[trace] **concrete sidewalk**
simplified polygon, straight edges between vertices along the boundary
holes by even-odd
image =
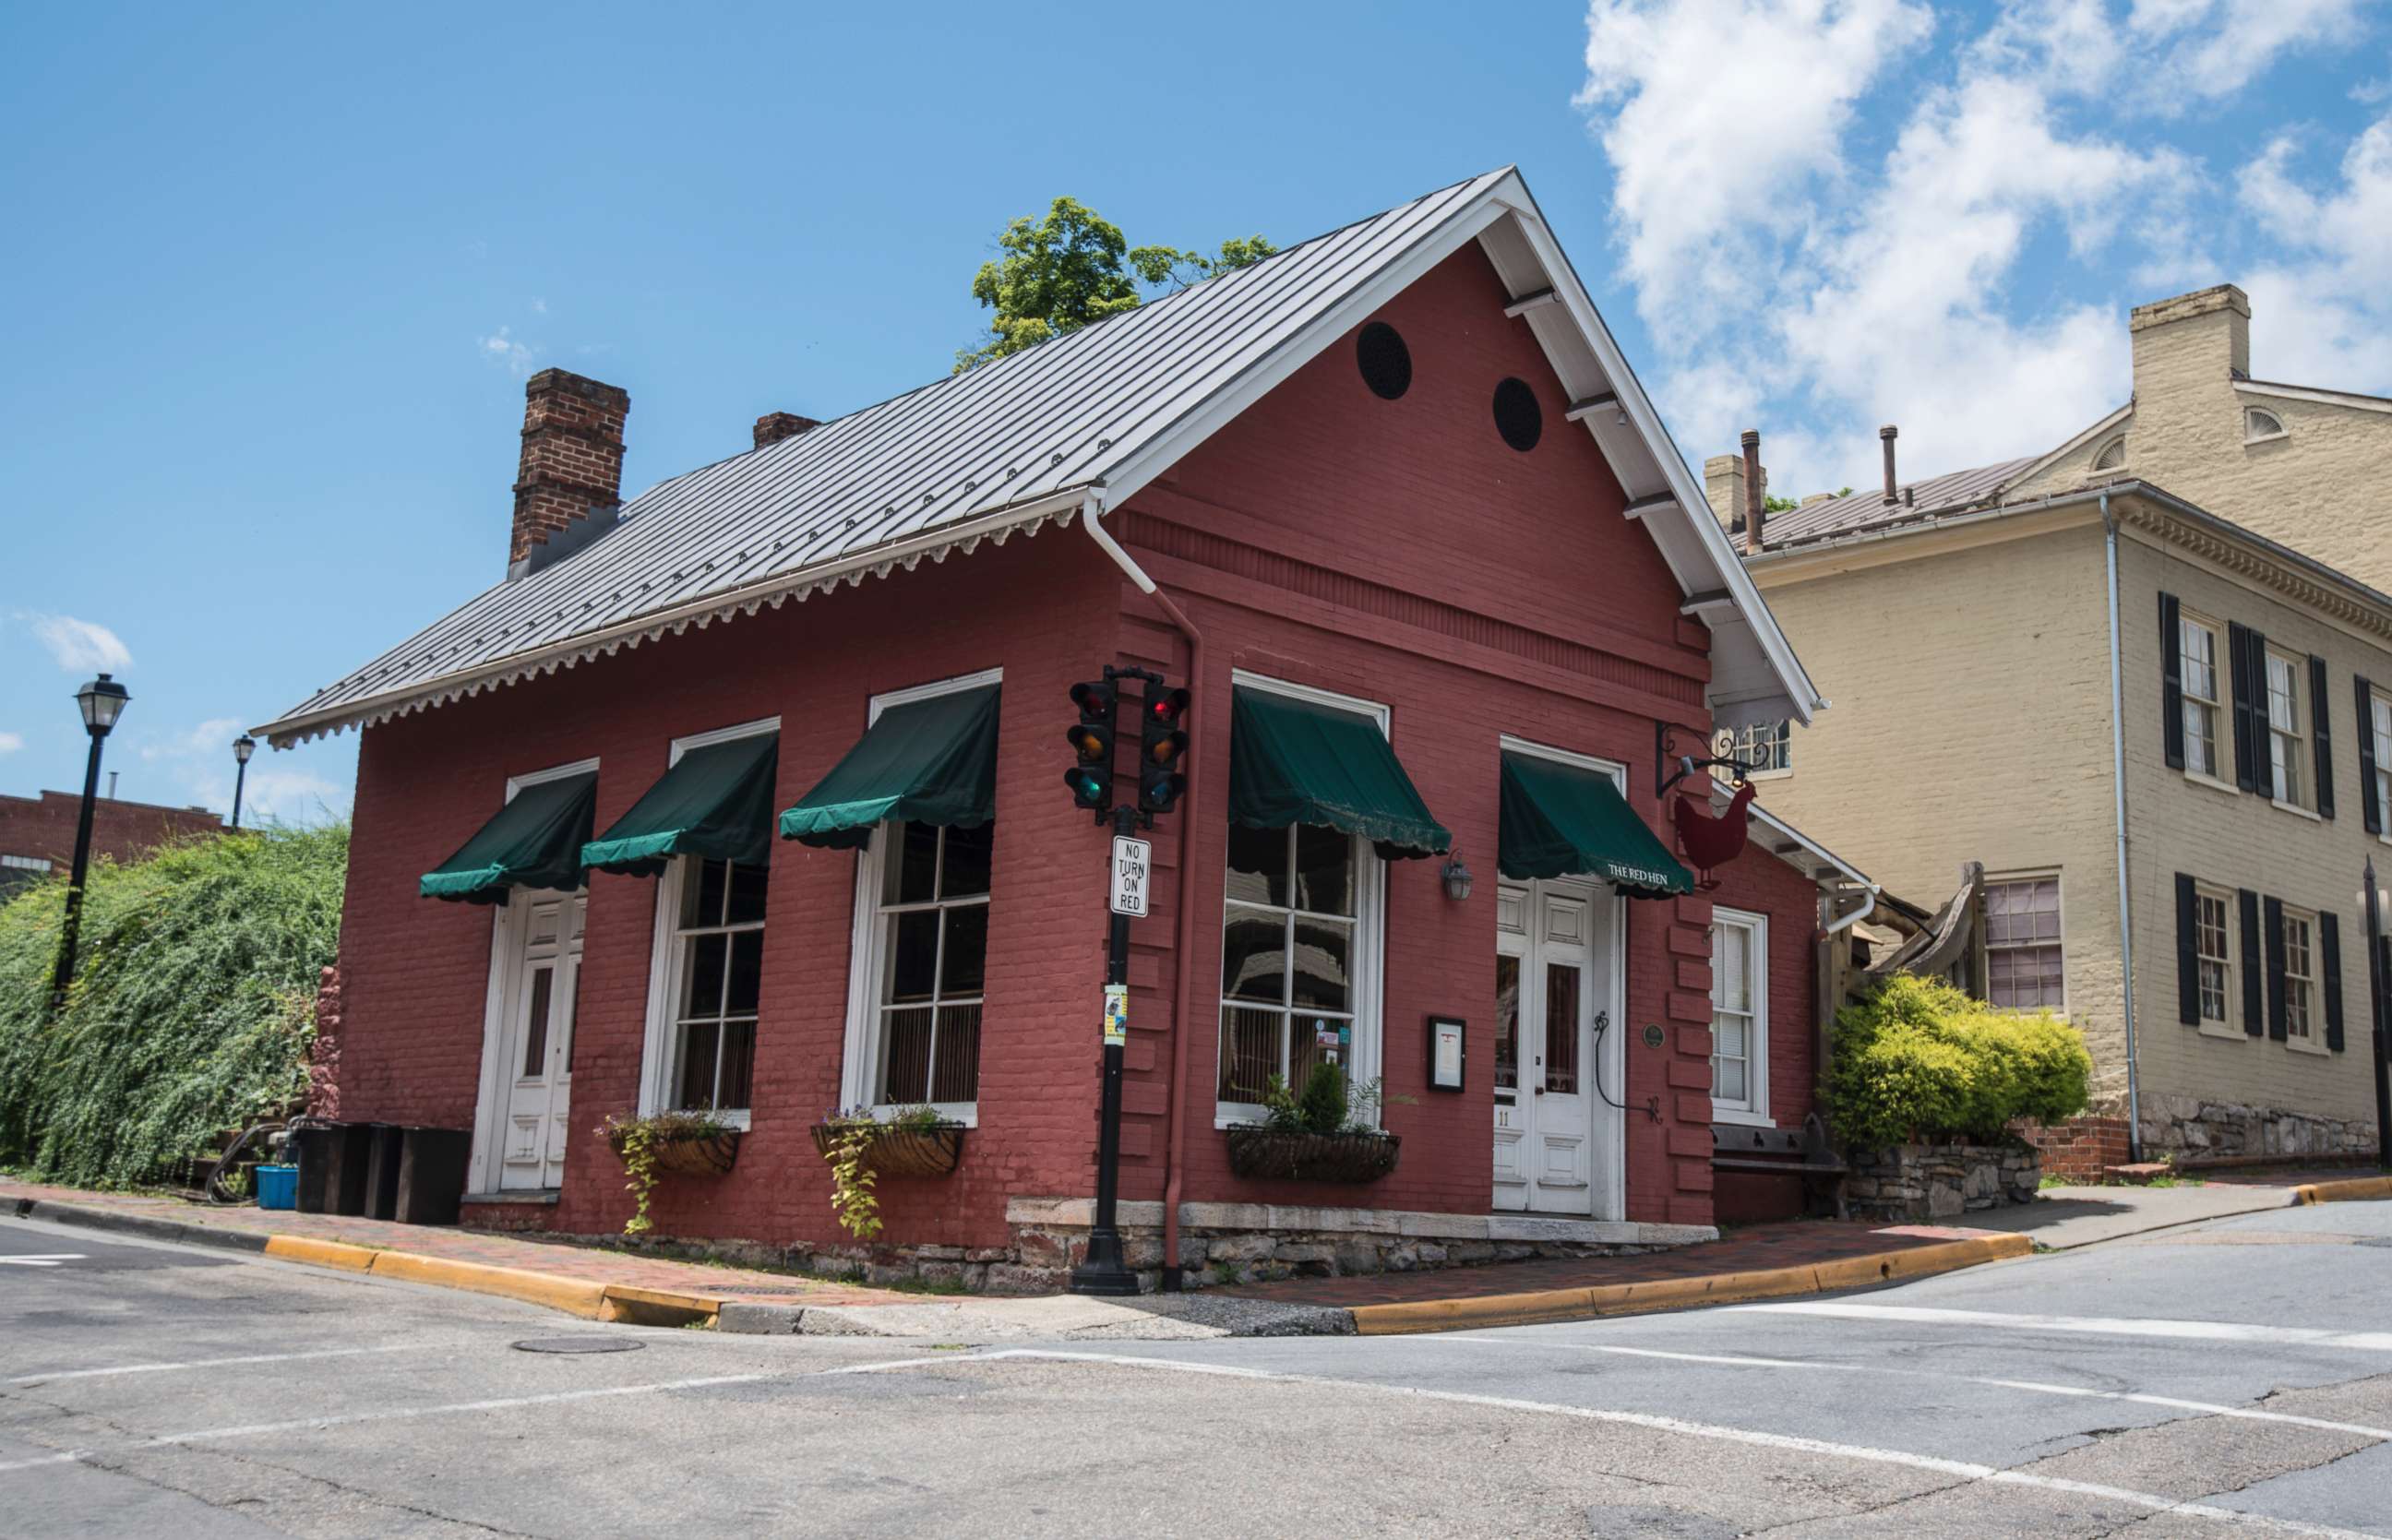
[[[2224,1217],[2292,1206],[2297,1199],[2293,1186],[2248,1184],[2155,1186],[2118,1185],[2074,1185],[2046,1188],[2034,1204],[1990,1210],[1970,1216],[1972,1223],[1986,1230],[2028,1236],[2039,1249],[2064,1250]]]

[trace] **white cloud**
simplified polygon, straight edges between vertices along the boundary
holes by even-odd
[[[231,744],[243,731],[244,718],[225,716],[204,719],[188,727],[162,729],[138,740],[137,757],[170,778],[176,790],[173,799],[229,814],[238,770]],[[272,821],[306,824],[347,815],[352,791],[307,767],[300,755],[279,754],[261,744],[241,783],[243,827]]]
[[[24,745],[24,740],[20,733],[10,731],[0,731],[0,755],[7,755],[20,751]]]
[[[544,298],[535,297],[531,302],[531,306],[535,315],[544,316],[548,314],[548,305]]]
[[[2273,66],[2282,55],[2303,47],[2346,39],[2355,32],[2363,0],[2137,0],[2127,16],[2127,30],[2140,42],[2157,45],[2131,82],[2141,104],[2164,112],[2180,111],[2200,100],[2214,100],[2234,94]]]
[[[2392,114],[2371,124],[2347,147],[2340,162],[2338,183],[2320,193],[2300,182],[2292,164],[2299,148],[2291,137],[2280,137],[2243,170],[2238,192],[2244,210],[2262,224],[2279,257],[2249,273],[2243,283],[2253,304],[2254,372],[2265,378],[2367,391],[2392,389],[2392,298],[2383,286],[2383,253],[2392,249]]]
[[[494,333],[477,339],[477,344],[484,357],[519,376],[530,374],[535,358],[535,348],[514,338],[511,327],[501,325]]]
[[[60,669],[75,673],[100,671],[114,673],[129,668],[133,661],[130,651],[112,630],[102,625],[62,615],[29,614],[22,616]]]
[[[205,720],[194,727],[143,744],[139,750],[141,757],[153,762],[171,758],[200,757],[220,754],[229,758],[232,741],[242,734],[243,725],[239,718],[222,717]]]

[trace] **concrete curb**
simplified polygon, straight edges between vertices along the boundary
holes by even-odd
[[[2340,1201],[2392,1199],[2392,1176],[2375,1176],[2303,1184],[2294,1188],[2293,1206],[2307,1206]]]
[[[1352,1306],[1351,1313],[1358,1335],[1384,1335],[1559,1322],[1671,1310],[1868,1287],[2031,1254],[2034,1242],[2022,1234],[1965,1239],[1814,1264],[1632,1283],[1424,1301]]]
[[[230,1229],[30,1199],[18,1200],[16,1215],[167,1241],[198,1244],[263,1255],[274,1260],[499,1297],[555,1309],[586,1319],[612,1323],[670,1326],[715,1324],[722,1302],[713,1298],[557,1276],[541,1273],[309,1237]]]

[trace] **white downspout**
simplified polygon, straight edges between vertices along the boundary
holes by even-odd
[[[2124,753],[2124,711],[2120,623],[2120,589],[2117,525],[2110,509],[2110,494],[2105,490],[2100,496],[2100,510],[2105,534],[2110,678],[2112,711],[2112,773],[2121,950],[2123,977],[2122,1002],[2126,1061],[2130,1159],[2140,1161],[2139,1080],[2133,998],[2134,981],[2129,871],[2129,849]]]
[[[1851,912],[1840,916],[1822,929],[1819,936],[1823,939],[1833,937],[1867,918],[1873,913],[1878,899],[1878,888],[1874,885],[1863,890],[1861,904]]]

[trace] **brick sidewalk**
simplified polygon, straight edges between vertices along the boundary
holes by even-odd
[[[924,1296],[730,1267],[682,1262],[520,1236],[315,1213],[203,1205],[173,1198],[46,1186],[0,1178],[0,1208],[29,1200],[216,1230],[296,1236],[534,1272],[579,1281],[729,1299],[748,1303],[851,1307],[923,1302]]]
[[[1407,1303],[1647,1282],[1816,1264],[1994,1234],[1983,1230],[1926,1226],[1875,1227],[1860,1223],[1804,1221],[1753,1225],[1730,1231],[1720,1241],[1626,1256],[1514,1262],[1431,1271],[1298,1279],[1224,1288],[1216,1292],[1289,1303],[1350,1308],[1362,1305]]]

